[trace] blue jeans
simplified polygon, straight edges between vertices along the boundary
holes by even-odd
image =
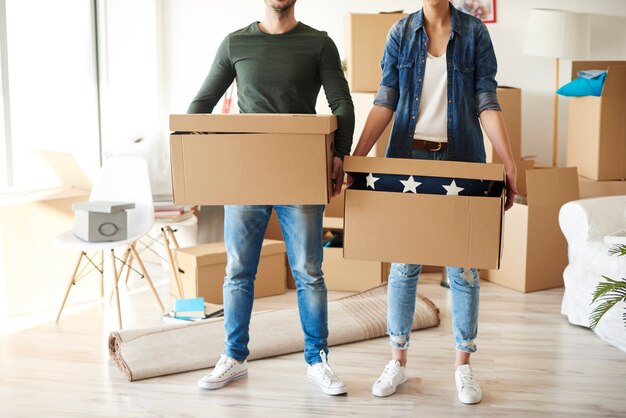
[[[297,287],[297,298],[301,324],[304,335],[304,354],[307,364],[321,363],[320,350],[328,351],[327,291],[321,269],[323,254],[322,227],[323,205],[288,206],[256,205],[252,206],[225,206],[224,238],[227,252],[226,274],[223,289],[225,328],[226,333],[225,348],[226,355],[240,362],[248,358],[249,326],[254,297],[254,282],[260,257],[262,243],[273,206],[277,214],[287,249],[287,255]]]
[[[391,269],[388,282],[388,331],[391,347],[399,349],[408,349],[411,333],[418,279],[422,265],[393,263]],[[452,321],[455,343],[455,347],[459,350],[472,353],[476,351],[476,345],[474,341],[477,335],[478,312],[479,306],[479,278],[477,269],[461,267],[447,267],[447,272],[450,283],[452,310]],[[447,150],[433,152],[424,150],[413,150],[412,157],[416,159],[447,160]]]

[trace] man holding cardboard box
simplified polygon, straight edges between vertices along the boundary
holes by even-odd
[[[323,85],[330,107],[338,119],[332,168],[333,194],[339,194],[343,180],[342,157],[350,152],[354,122],[354,109],[335,44],[326,34],[297,21],[294,16],[295,0],[265,0],[266,6],[265,18],[227,36],[220,46],[209,74],[187,113],[210,113],[235,78],[238,86],[238,103],[242,113],[289,113],[314,114],[317,95]],[[259,253],[272,209],[271,205],[225,206],[225,241],[227,252],[226,276],[223,289],[226,338],[224,353],[212,372],[199,381],[199,386],[206,389],[218,389],[247,374],[249,327],[254,294],[254,281],[259,260]],[[305,342],[305,359],[308,364],[307,376],[327,394],[335,395],[346,393],[346,385],[337,377],[327,361],[328,346],[327,293],[321,268],[322,260],[322,223],[323,205],[275,205],[287,248],[288,257],[297,286],[298,303]]]
[[[395,113],[395,118],[386,157],[475,162],[485,162],[485,153],[480,125],[481,122],[505,168],[508,188],[505,209],[511,208],[516,191],[516,169],[496,93],[496,58],[486,26],[478,19],[458,11],[446,0],[424,0],[423,9],[402,19],[390,30],[381,64],[383,72],[381,84],[354,155],[366,156]],[[390,396],[406,379],[406,364],[420,265],[393,263],[389,277],[388,302],[388,332],[392,349],[392,359],[386,366],[383,373],[373,386],[372,391],[375,396]],[[459,399],[464,403],[478,403],[483,396],[480,387],[473,377],[469,362],[471,353],[476,352],[476,343],[479,295],[479,281],[477,269],[464,267],[447,267],[452,299],[452,316],[456,350],[455,379]],[[419,183],[405,184],[405,191],[414,192]],[[458,194],[458,188],[453,184],[454,189],[451,194]],[[415,181],[410,177],[406,183]]]

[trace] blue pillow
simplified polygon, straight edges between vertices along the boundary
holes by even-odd
[[[579,77],[573,80],[569,83],[563,86],[557,90],[557,94],[564,96],[576,97],[585,96],[601,96],[602,90],[606,75],[606,71],[594,70],[590,70],[588,71],[582,71],[578,73]]]

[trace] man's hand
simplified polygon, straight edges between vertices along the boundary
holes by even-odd
[[[516,185],[517,175],[516,168],[511,170],[507,170],[506,174],[507,182],[507,194],[505,206],[505,211],[511,208],[514,203],[514,199],[517,194],[517,189]]]
[[[334,156],[333,159],[331,176],[332,180],[332,186],[333,188],[332,193],[332,197],[336,196],[336,195],[340,194],[342,188],[344,176],[343,165],[343,160],[336,156]]]

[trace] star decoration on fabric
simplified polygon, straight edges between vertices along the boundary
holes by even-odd
[[[416,193],[416,188],[420,186],[423,183],[419,182],[416,182],[413,177],[414,176],[408,176],[410,177],[406,180],[400,180],[400,181],[403,185],[404,186],[403,193],[407,192]]]
[[[375,182],[379,180],[379,178],[373,176],[373,173],[369,173],[367,177],[366,178],[367,183],[367,187],[371,187],[374,191],[375,189]]]
[[[448,186],[443,185],[442,187],[447,191],[446,195],[459,195],[459,193],[465,188],[461,188],[457,186],[455,180],[452,180],[452,183]]]

